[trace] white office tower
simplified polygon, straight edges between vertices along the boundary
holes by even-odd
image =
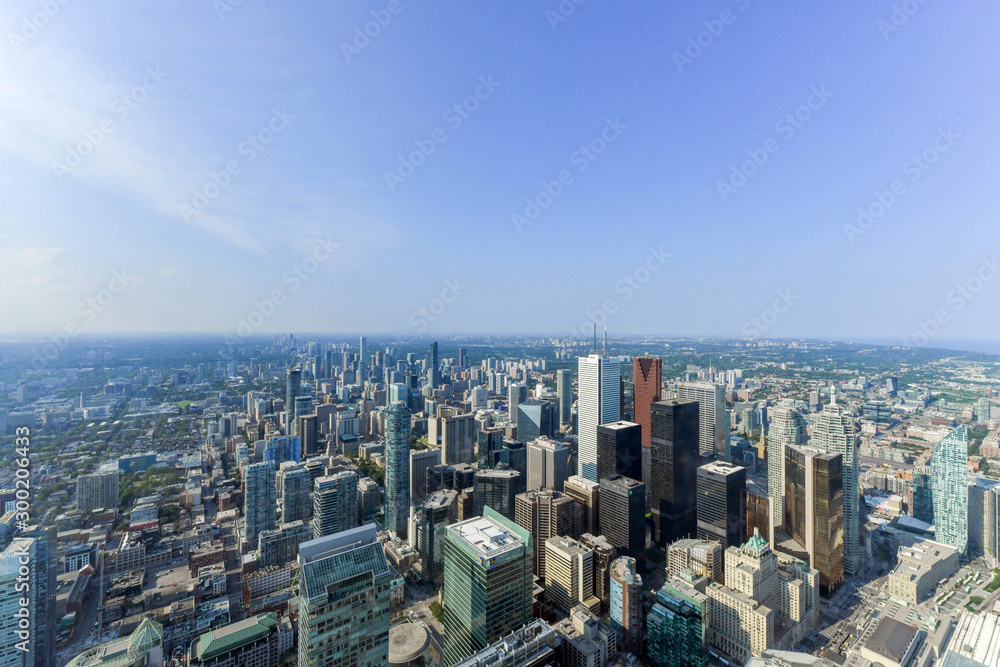
[[[859,539],[860,526],[859,507],[859,481],[858,440],[855,434],[854,419],[844,407],[836,403],[836,389],[831,387],[831,403],[826,405],[813,429],[811,445],[832,453],[839,453],[842,457],[843,483],[844,568],[845,577],[853,576],[861,566],[861,549]]]
[[[527,490],[546,489],[551,489],[562,492],[564,484],[569,475],[569,449],[558,442],[550,440],[544,436],[528,443],[527,448]]]
[[[714,453],[717,460],[731,461],[728,449],[728,431],[726,427],[726,416],[724,387],[706,382],[683,382],[677,386],[678,398],[697,401],[699,405],[699,452],[704,453]]]
[[[800,412],[793,406],[779,403],[771,412],[769,428],[766,435],[766,441],[768,465],[767,478],[767,488],[770,501],[769,515],[771,519],[772,529],[770,534],[773,538],[775,528],[783,525],[785,484],[784,454],[786,445],[798,447],[806,444],[807,437],[805,420]]]
[[[475,386],[470,391],[470,400],[472,412],[473,411],[483,410],[487,408],[488,394],[489,394],[488,389],[484,386]]]
[[[597,354],[592,354],[587,357],[578,357],[578,444],[579,474],[584,478],[599,482],[597,475],[597,428],[600,424],[620,421],[620,360],[616,357],[607,357]]]

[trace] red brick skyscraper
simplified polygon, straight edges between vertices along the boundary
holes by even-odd
[[[633,421],[641,425],[642,429],[642,446],[647,449],[651,447],[651,409],[652,403],[660,400],[661,394],[661,359],[657,358],[636,357],[633,361],[634,365],[634,410]]]

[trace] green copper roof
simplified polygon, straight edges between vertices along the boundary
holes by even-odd
[[[745,551],[752,551],[760,554],[765,548],[769,548],[769,544],[759,533],[758,529],[754,528],[754,535],[743,545],[742,550]]]
[[[191,656],[203,661],[213,658],[228,652],[238,647],[266,637],[278,623],[275,613],[267,612],[204,634],[199,637],[192,643]]]

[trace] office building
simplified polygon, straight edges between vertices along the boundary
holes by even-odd
[[[595,354],[578,358],[578,461],[578,471],[581,476],[594,481],[599,481],[597,470],[597,428],[600,424],[620,421],[620,360],[614,357],[610,358]]]
[[[511,383],[508,387],[508,419],[510,424],[514,426],[518,426],[519,410],[520,403],[527,400],[528,395],[526,383]]]
[[[572,423],[572,377],[571,370],[567,369],[561,369],[556,372],[556,391],[559,403],[559,420],[560,428]]]
[[[558,408],[552,401],[537,399],[528,399],[520,402],[517,408],[517,428],[518,440],[527,443],[541,437],[551,437],[555,435],[558,429]]]
[[[488,508],[484,516],[453,524],[445,528],[443,601],[444,615],[444,664],[450,666],[458,663],[532,621],[533,593],[533,547],[531,534]]]
[[[620,555],[626,555],[635,559],[640,567],[644,570],[646,541],[645,504],[645,486],[639,481],[614,474],[612,477],[600,480],[600,508],[599,515],[600,531],[618,551]]]
[[[256,545],[260,532],[275,529],[277,521],[277,503],[276,468],[274,462],[262,462],[248,465],[245,470],[244,485],[244,520],[245,524],[244,543]]]
[[[423,578],[434,583],[441,583],[443,576],[443,549],[444,529],[456,520],[456,509],[455,503],[458,493],[453,490],[443,490],[435,492],[423,503],[414,509],[413,530],[411,541],[420,557]]]
[[[472,654],[456,663],[453,667],[484,667],[488,665],[498,667],[546,667],[555,665],[560,654],[565,652],[564,635],[541,619],[536,619],[524,626],[500,638],[487,647]],[[573,662],[568,664],[599,667],[599,663]]]
[[[106,509],[113,510],[118,508],[119,502],[119,481],[121,473],[117,468],[112,470],[100,470],[95,473],[78,476],[76,481],[77,499],[77,508],[82,512],[91,512],[97,509]]]
[[[849,577],[858,572],[862,564],[861,548],[860,483],[860,476],[857,439],[854,427],[854,419],[844,406],[836,404],[836,390],[831,388],[831,403],[825,406],[812,430],[811,446],[841,455],[843,494],[843,533],[844,575]]]
[[[476,434],[477,448],[476,456],[478,463],[478,468],[483,469],[493,467],[496,459],[494,453],[499,451],[503,446],[505,438],[505,432],[503,427],[495,426],[480,429]]]
[[[597,430],[597,455],[598,479],[618,474],[637,480],[642,480],[642,427],[638,424],[626,421],[617,421],[598,425]]]
[[[344,470],[333,475],[319,478],[315,482],[313,497],[313,520],[314,538],[319,538],[354,528],[358,523],[357,489],[359,478],[356,472]]]
[[[361,336],[359,340],[359,349],[357,367],[357,376],[356,378],[357,384],[364,388],[365,383],[368,379],[368,360],[367,341],[366,337]]]
[[[642,578],[637,572],[635,559],[627,556],[618,558],[611,563],[610,576],[610,614],[611,626],[618,634],[619,643],[623,650],[639,655],[642,651],[643,621]]]
[[[820,588],[824,596],[831,596],[843,581],[844,569],[842,456],[814,448],[785,446],[785,529],[809,557],[810,565],[820,572]]]
[[[601,622],[599,617],[578,605],[567,617],[552,626],[562,639],[562,666],[608,667],[618,664],[615,659],[619,652],[617,633],[606,624]]]
[[[363,523],[374,518],[378,514],[382,504],[382,489],[375,481],[368,477],[362,477],[358,483],[358,507],[360,518],[360,523]]]
[[[410,452],[411,418],[409,409],[403,402],[397,402],[388,407],[385,412],[385,438],[386,442],[385,461],[385,528],[404,540],[407,534],[407,523],[410,512]]]
[[[771,512],[772,502],[765,489],[759,485],[748,481],[746,497],[746,534],[751,535],[756,528],[773,547],[774,530],[772,524]]]
[[[728,451],[728,431],[726,425],[726,416],[724,387],[712,383],[698,382],[680,383],[677,388],[678,399],[698,401],[699,410],[699,449],[701,453],[714,454],[717,460],[731,461]]]
[[[956,549],[961,554],[966,554],[968,543],[968,527],[969,497],[967,481],[968,441],[968,426],[962,425],[952,431],[939,442],[934,449],[930,463],[931,470],[935,524],[935,537],[938,542]]]
[[[520,472],[508,469],[489,469],[474,472],[474,512],[476,516],[483,516],[485,507],[490,507],[507,519],[513,520],[515,507],[515,496],[523,491],[521,487],[522,480]]]
[[[719,542],[724,549],[733,546],[741,546],[746,540],[746,469],[721,461],[715,461],[697,468],[697,539],[702,540],[713,540]]]
[[[767,489],[771,504],[769,513],[774,527],[768,532],[773,534],[773,528],[781,527],[784,515],[784,446],[804,446],[807,440],[806,425],[803,415],[794,406],[778,404],[770,413],[770,424],[766,434],[767,468]]]
[[[516,523],[532,535],[534,546],[534,559],[535,575],[544,582],[546,565],[545,554],[545,542],[552,536],[574,536],[577,523],[578,506],[573,499],[563,494],[549,490],[532,490],[515,496],[515,509],[514,518]]]
[[[912,472],[913,478],[912,483],[913,505],[911,509],[911,516],[930,525],[934,525],[934,510],[931,468],[927,466],[915,466]]]
[[[161,667],[170,661],[164,662],[164,638],[163,626],[146,616],[130,635],[92,646],[68,662],[66,667]],[[4,656],[14,659],[10,654],[5,652]],[[18,663],[11,663],[20,665],[20,656],[16,656]],[[9,663],[0,662],[5,665]]]
[[[295,420],[294,416],[295,406],[295,399],[299,396],[301,388],[301,369],[298,367],[292,367],[287,370],[286,375],[285,416],[285,435],[292,435],[295,427]]]
[[[420,500],[425,498],[429,495],[427,483],[427,469],[441,464],[441,450],[436,448],[429,448],[421,450],[410,450],[410,461],[409,469],[410,479],[410,496],[415,500]]]
[[[432,342],[429,347],[427,362],[428,367],[427,372],[427,378],[432,389],[436,389],[440,387],[441,382],[440,369],[438,358],[438,342]]]
[[[310,456],[318,453],[318,418],[316,414],[300,415],[297,419],[297,429],[296,433],[301,444],[301,448],[302,456]],[[299,405],[299,398],[295,404]]]
[[[898,565],[888,575],[889,593],[914,604],[920,604],[934,593],[940,582],[954,575],[959,569],[960,557],[957,549],[932,540],[923,539],[903,531],[898,531],[897,536],[899,547],[897,554]]]
[[[724,584],[723,551],[722,545],[717,541],[688,538],[679,540],[669,545],[667,549],[667,576],[678,576],[686,569],[717,583]]]
[[[601,614],[606,613],[610,607],[610,572],[611,564],[617,557],[616,550],[604,535],[595,536],[589,533],[583,533],[579,539],[580,543],[592,550],[594,554],[593,562],[594,568],[594,594],[601,602]]]
[[[544,489],[550,489],[562,492],[565,482],[569,477],[569,449],[561,443],[542,438],[527,442],[527,490]]]
[[[600,610],[600,601],[594,596],[593,567],[593,551],[580,543],[570,538],[558,536],[547,538],[544,548],[547,563],[543,580],[547,597],[553,606],[567,614],[578,604],[584,605],[589,611],[596,612]]]
[[[300,545],[299,574],[298,666],[303,667],[323,667],[327,665],[355,665],[359,667],[382,667],[388,662],[388,642],[390,618],[391,592],[394,578],[382,546],[377,540],[375,523],[362,526],[319,538]]]
[[[654,402],[651,407],[650,487],[648,491],[653,523],[653,541],[662,546],[681,538],[695,536],[697,527],[696,506],[697,472],[699,464],[699,414],[701,409],[696,401],[672,399]]]
[[[642,440],[641,462],[642,474],[641,480],[647,486],[647,490],[651,488],[650,474],[651,458],[651,416],[652,404],[661,399],[662,385],[662,361],[658,358],[638,357],[633,359],[633,421],[641,426]]]
[[[600,483],[575,475],[569,477],[563,485],[564,494],[574,499],[578,506],[578,515],[577,534],[587,533],[600,534],[599,513],[599,503]]]
[[[307,519],[312,516],[311,491],[313,487],[313,479],[307,467],[303,464],[290,461],[282,462],[277,472],[277,484],[281,507],[280,518],[282,523],[289,523],[294,521]]]
[[[670,577],[656,594],[654,603],[646,619],[647,635],[646,649],[649,663],[655,667],[707,667],[709,660],[708,634],[711,602],[707,595],[692,583],[691,572],[686,578],[680,575]]]
[[[189,667],[279,667],[281,625],[275,613],[267,612],[210,631],[193,640],[189,646]]]
[[[471,463],[475,460],[474,455],[474,446],[476,442],[474,413],[463,413],[457,408],[442,406],[438,408],[436,417],[428,417],[428,441],[431,446],[440,446],[442,453],[442,463],[450,465],[456,465],[462,463]]]

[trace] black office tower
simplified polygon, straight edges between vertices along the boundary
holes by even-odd
[[[698,468],[697,473],[697,539],[719,541],[724,550],[731,546],[739,548],[746,540],[746,469],[721,461],[716,461]]]
[[[646,539],[645,502],[646,488],[642,482],[616,474],[600,480],[599,520],[600,531],[616,549],[620,555],[627,555],[636,559],[638,572],[644,571]]]
[[[597,425],[597,464],[598,480],[616,474],[642,481],[642,448],[641,425],[626,420]]]
[[[438,359],[438,343],[434,342],[430,344],[427,361],[428,366],[427,373],[427,378],[432,389],[437,389],[441,383],[440,370]]]
[[[696,497],[697,471],[699,464],[699,406],[697,401],[673,399],[654,402],[651,407],[650,486],[649,493],[653,524],[653,541],[663,546],[682,538],[694,537],[696,533]]]

